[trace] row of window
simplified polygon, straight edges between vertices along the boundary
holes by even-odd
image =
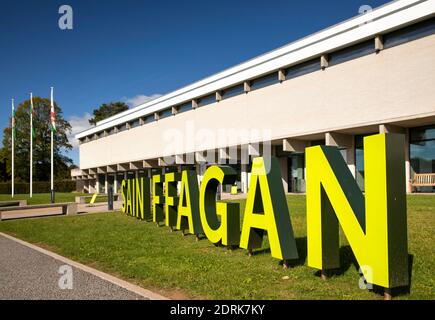
[[[276,71],[252,80],[246,83],[238,84],[232,87],[219,92],[220,99],[227,99],[239,95],[244,94],[249,91],[257,90],[280,82],[280,81],[293,79],[313,72],[321,70],[321,63],[319,57],[279,71],[282,74],[278,75]],[[435,17],[431,19],[382,35],[383,48],[386,49],[414,40],[430,35],[435,33]],[[371,39],[328,54],[327,59],[329,67],[371,54],[376,53],[375,42]],[[80,139],[81,143],[98,139],[103,137],[109,135],[169,117],[175,115],[171,107],[157,113],[156,115],[152,114],[112,128],[100,132],[94,135]],[[176,114],[185,112],[197,107],[202,107],[217,102],[217,93],[212,93],[195,100],[195,107],[192,101],[187,102],[175,107]]]

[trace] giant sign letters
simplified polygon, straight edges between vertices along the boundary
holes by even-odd
[[[307,232],[308,266],[323,270],[339,268],[339,224],[342,229],[368,282],[387,288],[409,285],[408,267],[406,204],[404,162],[404,137],[396,134],[380,134],[364,138],[365,196],[360,190],[337,147],[319,146],[306,148],[307,212]],[[121,192],[124,200],[122,211],[143,220],[152,220],[158,224],[162,222],[173,229],[197,235],[204,234],[212,243],[240,247],[249,250],[261,248],[266,231],[272,257],[282,260],[291,260],[299,258],[277,158],[253,158],[251,177],[242,224],[240,228],[240,209],[238,203],[217,201],[217,191],[221,186],[234,184],[238,174],[229,166],[211,166],[206,170],[199,188],[195,171],[190,170],[153,176],[152,182],[147,178],[124,180],[121,185]],[[150,185],[153,191],[151,198]]]

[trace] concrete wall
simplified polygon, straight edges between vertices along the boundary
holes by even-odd
[[[435,34],[428,37],[414,41],[374,54],[360,58],[307,75],[270,86],[200,108],[80,145],[80,168],[84,169],[132,161],[155,158],[167,155],[225,147],[227,143],[220,143],[209,137],[198,146],[191,145],[182,139],[187,130],[211,130],[216,134],[223,129],[248,129],[270,130],[272,139],[293,137],[348,128],[416,118],[435,114],[435,91],[433,87],[435,80]],[[248,138],[237,144],[250,142]],[[176,150],[170,146],[178,146]]]

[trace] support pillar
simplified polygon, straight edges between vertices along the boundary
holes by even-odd
[[[118,192],[118,176],[116,172],[115,171],[114,180],[114,185],[113,190],[114,194],[117,194]]]
[[[108,194],[108,175],[107,173],[104,175],[105,179],[104,188],[105,194]]]
[[[248,183],[249,178],[248,176],[248,172],[247,168],[248,168],[247,164],[241,164],[241,185],[242,193],[245,193],[245,195],[248,191],[249,181]]]
[[[287,193],[288,191],[288,157],[280,157],[279,160],[280,171],[283,185],[284,192]]]
[[[95,189],[96,193],[100,193],[101,189],[100,191],[100,186],[99,175],[96,175],[96,182]]]

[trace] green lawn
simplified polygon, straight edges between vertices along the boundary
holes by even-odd
[[[168,296],[179,298],[252,299],[382,299],[382,294],[359,289],[358,284],[359,279],[352,253],[343,239],[341,248],[342,266],[339,274],[324,281],[315,275],[317,271],[306,266],[306,237],[305,196],[289,196],[288,201],[298,246],[301,257],[299,262],[290,269],[285,269],[266,251],[258,252],[252,257],[248,257],[247,252],[241,249],[233,250],[215,246],[206,239],[196,242],[193,236],[182,236],[180,232],[171,232],[165,227],[158,228],[155,224],[136,220],[118,213],[105,213],[71,217],[56,217],[8,221],[0,222],[0,231],[8,233],[94,267]],[[433,247],[435,228],[435,196],[408,196],[409,253],[413,256],[412,283],[410,294],[403,292],[396,299],[435,299],[433,271],[435,267],[435,259]]]
[[[28,205],[39,204],[45,204],[50,203],[50,193],[42,193],[38,194],[34,194],[31,199],[28,194],[16,194],[13,199],[10,195],[0,194],[0,201],[19,200],[27,200]],[[89,194],[81,193],[59,193],[61,192],[55,194],[55,199],[56,203],[75,202],[75,196],[89,196]],[[103,196],[98,196],[96,202],[107,202],[107,197]],[[91,201],[87,198],[87,202]]]

